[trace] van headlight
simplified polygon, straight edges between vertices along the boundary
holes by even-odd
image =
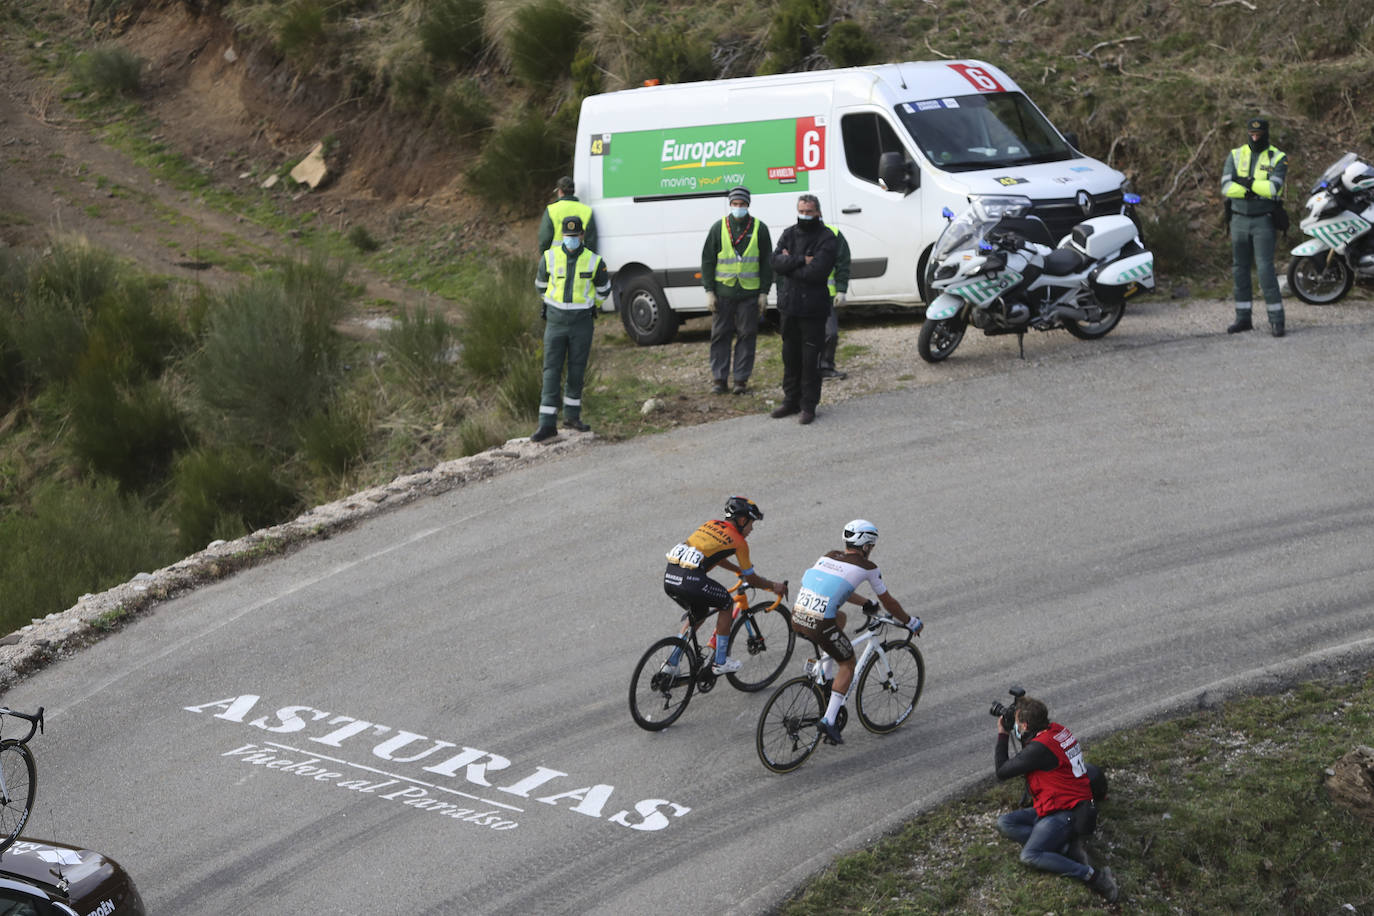
[[[981,217],[994,222],[1003,218],[1016,218],[1024,215],[1031,209],[1032,203],[1029,198],[1021,196],[985,195],[972,195],[969,200]]]

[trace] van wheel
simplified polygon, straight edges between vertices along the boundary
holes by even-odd
[[[664,345],[674,339],[679,323],[678,316],[668,305],[663,289],[649,273],[642,272],[633,275],[624,281],[619,290],[619,308],[623,324],[629,337],[640,346]]]

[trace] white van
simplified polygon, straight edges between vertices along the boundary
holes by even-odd
[[[706,312],[699,259],[708,228],[726,213],[726,190],[740,184],[752,191],[751,212],[769,226],[774,242],[795,218],[796,196],[806,191],[819,197],[824,221],[841,229],[852,251],[849,303],[923,304],[927,256],[945,224],[942,207],[961,212],[972,195],[1028,196],[1056,242],[1083,218],[1123,212],[1123,174],[1078,152],[1002,70],[977,60],[907,63],[637,88],[587,97],[581,107],[574,168],[578,196],[595,214],[600,250],[614,276],[614,302],[631,337],[644,346],[671,341],[681,318]]]

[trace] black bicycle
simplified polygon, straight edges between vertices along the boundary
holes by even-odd
[[[44,710],[41,706],[35,714],[27,714],[0,706],[0,719],[7,715],[28,721],[30,725],[28,733],[22,738],[0,739],[0,854],[17,840],[31,813],[36,793],[37,774],[34,757],[27,744],[35,734],[42,732],[44,725]]]
[[[704,646],[697,638],[696,629],[707,617],[689,620],[685,613],[683,633],[656,641],[644,654],[634,669],[629,694],[629,706],[634,721],[645,730],[656,731],[668,727],[682,715],[694,693],[710,693],[719,678],[712,669],[714,638]],[[772,601],[750,605],[746,593],[751,589],[741,578],[729,589],[735,598],[735,618],[730,635],[730,653],[742,663],[740,669],[724,676],[737,689],[748,693],[762,690],[777,678],[792,656],[796,639],[789,612],[780,595]],[[707,616],[713,617],[717,612],[713,608]]]

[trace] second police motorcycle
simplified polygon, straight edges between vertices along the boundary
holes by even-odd
[[[1304,207],[1306,213],[1300,223],[1301,231],[1310,238],[1290,251],[1292,256],[1287,273],[1289,287],[1301,301],[1311,304],[1329,304],[1339,301],[1348,293],[1356,279],[1374,278],[1374,196],[1374,169],[1352,152],[1347,152],[1327,169],[1314,185]]]
[[[918,340],[918,354],[929,363],[939,362],[955,351],[970,324],[989,335],[1062,328],[1080,339],[1098,339],[1112,331],[1122,317],[1127,299],[1154,286],[1153,254],[1144,247],[1130,211],[1140,197],[1127,193],[1123,213],[1083,220],[1055,245],[1045,223],[1031,213],[1031,200],[1016,196],[972,197],[969,208],[957,217],[946,207],[943,214],[949,222],[931,256],[930,288],[938,294],[928,307]]]

